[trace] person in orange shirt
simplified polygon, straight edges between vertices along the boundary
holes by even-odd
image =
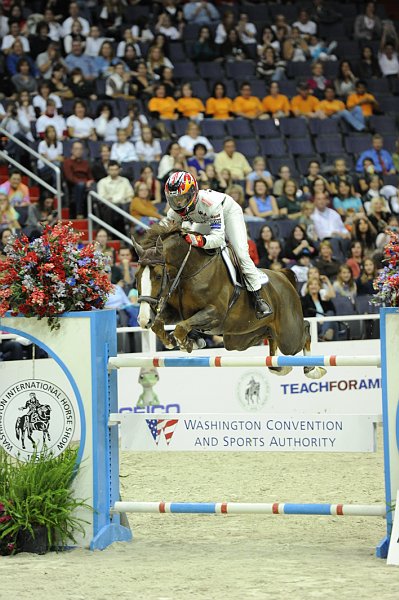
[[[205,107],[202,101],[198,98],[193,97],[193,91],[190,83],[185,83],[182,87],[182,97],[178,99],[177,104],[178,111],[186,118],[197,118],[201,116],[205,111]]]
[[[291,99],[291,110],[294,116],[299,116],[311,118],[326,118],[325,113],[319,110],[319,100],[310,93],[310,89],[307,83],[303,83],[298,86],[298,94]]]
[[[131,201],[129,211],[132,216],[148,224],[162,218],[162,215],[159,213],[150,199],[150,190],[145,182],[138,181],[134,188],[135,194]]]
[[[288,117],[290,113],[290,105],[288,97],[284,95],[279,93],[279,84],[276,82],[272,82],[270,85],[269,95],[264,98],[262,104],[263,110],[274,118]]]
[[[251,95],[251,87],[248,82],[244,82],[240,87],[240,95],[234,99],[232,109],[236,116],[245,118],[250,119],[255,119],[260,117],[264,113],[260,100],[256,97]]]
[[[351,111],[347,110],[344,103],[335,97],[335,90],[333,86],[326,86],[325,93],[325,99],[320,102],[319,106],[319,110],[323,111],[327,117],[338,118],[342,118],[357,131],[362,131],[366,128],[365,123],[365,119],[361,107],[355,106]]]
[[[216,119],[227,120],[232,118],[232,112],[233,102],[230,98],[226,97],[226,90],[225,85],[221,82],[216,82],[213,88],[212,96],[206,101],[206,113],[207,115]]]
[[[150,112],[161,119],[175,119],[178,117],[177,110],[177,102],[171,97],[166,97],[166,89],[164,85],[160,83],[155,89],[155,97],[151,98],[148,104],[148,108]]]
[[[374,96],[367,92],[367,87],[365,82],[361,80],[358,80],[355,87],[356,91],[348,96],[347,103],[347,108],[350,110],[358,106],[360,107],[363,113],[364,117],[369,117],[373,115],[374,110],[378,108],[378,103]]]

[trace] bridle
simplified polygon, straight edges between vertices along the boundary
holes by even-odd
[[[164,291],[168,283],[168,277],[165,260],[164,260],[163,256],[158,257],[154,256],[153,258],[147,257],[139,258],[138,264],[144,267],[147,266],[151,267],[157,265],[162,265],[162,274],[160,290],[157,297],[141,295],[138,298],[138,303],[147,302],[156,311],[158,305],[160,301],[163,296]]]

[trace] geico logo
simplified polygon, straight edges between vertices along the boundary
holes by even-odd
[[[150,414],[157,413],[181,413],[181,408],[180,404],[169,404],[167,405],[161,405],[142,407],[123,407],[119,409],[119,413],[130,412],[139,413],[143,414],[146,413]]]

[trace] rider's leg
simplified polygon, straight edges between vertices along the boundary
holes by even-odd
[[[243,214],[241,208],[235,203],[230,206],[226,207],[224,215],[225,217],[226,235],[233,247],[239,260],[244,275],[246,286],[253,299],[257,318],[262,319],[272,314],[272,310],[268,303],[262,298],[259,292],[261,288],[260,274],[249,255],[247,233]]]

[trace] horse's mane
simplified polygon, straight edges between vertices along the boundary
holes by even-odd
[[[173,222],[167,223],[160,222],[154,224],[147,230],[145,235],[141,242],[142,247],[146,250],[147,249],[155,247],[159,236],[163,240],[171,235],[182,232],[181,231],[180,225]]]

